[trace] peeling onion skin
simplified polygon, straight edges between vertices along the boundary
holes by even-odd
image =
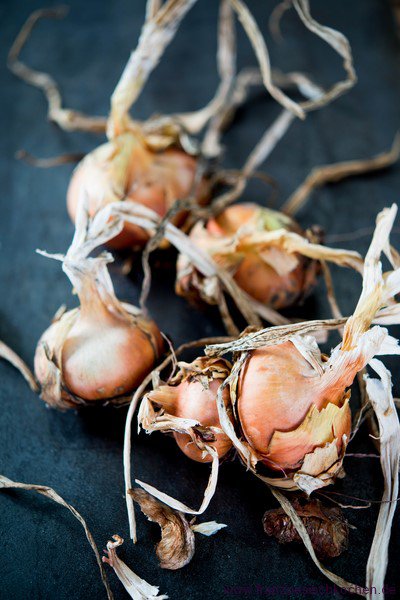
[[[256,249],[247,248],[241,251],[241,259],[231,267],[228,260],[228,268],[232,273],[234,279],[241,288],[254,299],[276,310],[280,310],[293,305],[303,300],[315,285],[320,269],[319,263],[298,254],[295,255],[298,262],[297,266],[290,272],[284,275],[278,273],[262,259]],[[270,231],[276,229],[283,228],[303,236],[306,235],[294,220],[281,213],[264,208],[254,204],[243,204],[232,205],[226,209],[219,215],[207,221],[205,227],[195,226],[190,234],[191,240],[205,250],[212,249],[212,244],[225,238],[229,240],[239,229],[251,220],[257,218],[257,214],[265,217],[264,231]],[[192,275],[182,267],[183,277],[179,277],[179,264],[185,261],[178,259],[178,276],[176,290],[178,294],[189,297],[193,295]],[[216,252],[211,254],[218,265],[224,266],[228,257],[220,255]]]
[[[67,193],[67,210],[74,223],[80,195],[87,194],[90,215],[93,216],[103,205],[116,200],[130,199],[153,210],[163,218],[176,200],[186,198],[192,192],[197,166],[197,159],[178,148],[172,147],[156,152],[146,148],[144,142],[137,139],[133,140],[126,136],[135,136],[131,133],[125,133],[113,140],[97,148],[83,159],[73,173]],[[142,248],[149,239],[148,233],[140,227],[130,223],[125,223],[123,231],[107,243],[114,249],[133,248]],[[112,162],[119,151],[128,153],[113,172]],[[171,219],[174,224],[179,227],[185,218],[185,213],[181,211]],[[199,198],[205,193],[205,184],[201,183],[198,190]],[[108,194],[101,192],[100,182],[104,182],[104,189],[110,190]],[[119,172],[119,182],[113,181]]]
[[[319,445],[313,438],[313,431],[308,435],[299,437],[298,444],[294,441],[289,447],[285,442],[275,446],[271,454],[271,441],[275,432],[292,432],[301,426],[313,405],[321,412],[332,404],[341,409],[336,422],[335,437],[339,454],[342,448],[343,435],[349,437],[351,429],[351,414],[347,399],[346,389],[351,385],[362,364],[354,364],[347,370],[342,373],[336,382],[328,381],[329,375],[320,377],[290,341],[252,351],[248,360],[241,372],[238,383],[238,415],[242,431],[249,444],[260,456],[265,465],[274,470],[293,470],[300,466],[306,454],[314,451]]]
[[[208,390],[205,390],[200,382],[183,382],[179,387],[179,394],[177,398],[176,412],[175,416],[199,420],[203,427],[210,427],[208,426],[220,427],[217,408],[216,407],[216,396],[222,381],[214,380],[210,384]],[[183,434],[178,432],[174,432],[174,438],[182,452],[191,459],[200,462],[210,462],[213,458],[209,455],[202,459],[202,452],[192,441],[189,435]],[[215,434],[216,441],[210,442],[210,446],[214,447],[218,454],[219,458],[225,456],[232,446],[232,442],[226,434],[222,433]],[[223,394],[226,404],[229,399],[229,390],[225,389]]]
[[[115,399],[131,394],[153,368],[163,348],[163,341],[159,330],[154,322],[140,315],[126,316],[115,314],[100,305],[92,312],[76,309],[67,313],[46,330],[39,341],[35,355],[35,373],[42,387],[42,397],[48,404],[61,408],[67,408],[83,401],[91,404]],[[59,386],[49,386],[53,372],[59,379]],[[72,312],[76,314],[67,327],[63,325]]]
[[[218,378],[209,381],[207,389],[199,379],[188,377],[175,386],[162,386],[148,395],[149,399],[163,407],[166,412],[176,417],[197,420],[202,427],[217,427],[221,428],[216,401],[218,390],[224,379]],[[209,462],[213,459],[210,455],[202,456],[203,452],[193,442],[190,435],[178,432],[173,432],[175,440],[182,452],[189,458],[197,462]],[[215,441],[207,441],[208,445],[214,447],[217,451],[219,458],[225,456],[232,447],[232,442],[225,433],[215,433]],[[218,362],[227,370],[226,375],[230,372],[230,363],[220,358]],[[229,391],[226,387],[223,392],[223,399],[227,406],[229,402]]]

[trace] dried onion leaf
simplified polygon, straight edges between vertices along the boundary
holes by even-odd
[[[148,484],[137,479],[135,481],[137,484],[150,494],[168,506],[176,510],[187,514],[198,515],[203,513],[207,509],[212,498],[215,492],[218,479],[219,463],[218,453],[216,452],[214,448],[204,443],[204,449],[212,458],[211,471],[201,504],[199,509],[194,509],[186,505],[180,501]]]
[[[313,168],[311,172],[304,181],[287,200],[281,208],[282,212],[291,215],[296,214],[304,205],[314,190],[327,184],[340,181],[346,178],[387,168],[391,166],[399,160],[400,154],[400,133],[397,133],[390,150],[379,154],[371,158],[340,162]]]
[[[21,489],[29,491],[34,491],[43,496],[68,509],[72,514],[80,523],[84,529],[88,541],[94,552],[101,576],[103,584],[106,589],[108,599],[113,600],[113,595],[108,580],[107,575],[104,569],[97,546],[91,533],[84,519],[78,511],[73,506],[68,503],[53,489],[47,486],[45,486],[15,482],[0,474],[0,489]]]
[[[113,541],[107,541],[105,553],[108,555],[103,557],[103,562],[107,563],[113,568],[115,573],[127,592],[133,600],[165,600],[169,597],[165,595],[159,595],[159,587],[151,585],[134,573],[117,555],[116,548],[123,544],[123,539],[117,535],[113,535]]]
[[[321,563],[317,557],[309,535],[303,522],[290,502],[282,492],[271,486],[268,486],[272,494],[278,501],[282,508],[290,518],[296,530],[308,551],[314,563],[321,572],[324,575],[337,586],[354,593],[358,593],[363,596],[365,595],[361,592],[356,591],[361,589],[361,587],[349,582],[330,571]]]
[[[366,375],[366,390],[379,424],[380,454],[381,465],[384,479],[384,490],[374,536],[367,564],[366,581],[366,586],[370,590],[367,597],[372,598],[372,589],[383,589],[388,560],[388,551],[392,524],[397,505],[399,486],[400,440],[400,425],[392,394],[391,374],[379,360],[373,359],[369,364],[378,375],[380,379],[371,378]]]
[[[197,524],[191,525],[191,528],[195,533],[199,533],[206,536],[211,536],[227,526],[226,524],[218,523],[215,521],[211,521],[209,522],[204,522]]]
[[[18,77],[24,80],[29,84],[42,90],[48,102],[48,119],[53,122],[66,131],[84,131],[96,133],[104,133],[106,128],[106,119],[102,117],[92,117],[77,111],[67,109],[62,107],[62,97],[58,86],[56,82],[49,74],[32,69],[19,60],[19,56],[37,22],[43,18],[52,18],[59,19],[64,18],[69,10],[67,6],[62,5],[54,8],[36,10],[30,15],[17,36],[9,52],[7,63],[9,69]]]
[[[128,491],[136,503],[138,503],[142,511],[149,520],[158,524],[161,529],[161,540],[156,546],[156,554],[160,562],[160,567],[165,569],[174,570],[180,569],[189,563],[194,555],[195,547],[195,539],[194,534],[188,522],[183,514],[158,501],[152,496],[142,489],[136,489]]]

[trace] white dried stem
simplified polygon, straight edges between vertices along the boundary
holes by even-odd
[[[379,360],[375,359],[370,362],[370,365],[381,379],[373,379],[366,376],[366,388],[368,396],[377,417],[379,426],[380,452],[381,465],[384,479],[384,490],[374,536],[367,564],[366,581],[366,587],[370,590],[366,597],[371,600],[373,596],[372,589],[383,590],[388,561],[388,553],[392,523],[397,506],[399,486],[400,438],[400,425],[392,394],[391,374]]]
[[[217,62],[220,78],[220,82],[216,92],[212,100],[202,109],[191,113],[181,114],[176,116],[177,120],[183,125],[186,130],[192,134],[200,132],[209,121],[210,123],[209,128],[206,132],[202,145],[202,151],[204,155],[212,157],[218,155],[220,151],[219,140],[219,130],[218,125],[220,116],[225,110],[225,106],[230,94],[235,75],[236,65],[236,44],[235,27],[233,11],[229,0],[221,0],[220,9],[218,33],[218,39]]]
[[[111,110],[108,125],[108,137],[112,138],[126,130],[129,123],[128,112],[140,94],[151,73],[157,65],[166,48],[173,39],[181,21],[197,0],[168,0],[157,12],[153,18],[145,22],[142,29],[137,47],[132,53],[117,85],[111,98]]]
[[[321,97],[301,103],[301,108],[307,111],[318,109],[328,104],[353,87],[357,81],[356,74],[354,68],[351,47],[346,37],[340,32],[329,27],[321,25],[311,16],[310,11],[309,0],[293,0],[293,4],[300,18],[305,26],[313,33],[322,39],[338,53],[343,59],[343,67],[347,75],[346,79],[336,83],[327,91]]]

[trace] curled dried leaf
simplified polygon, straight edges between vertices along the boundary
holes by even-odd
[[[116,548],[122,545],[124,541],[119,535],[113,535],[114,541],[108,541],[105,552],[106,554],[102,560],[113,568],[115,573],[132,599],[135,600],[165,600],[169,597],[165,595],[159,595],[159,587],[151,585],[134,573],[117,555]]]
[[[158,500],[144,490],[136,488],[128,491],[130,494],[139,505],[142,511],[150,521],[158,523],[161,529],[161,540],[156,546],[156,553],[162,568],[172,570],[176,570],[181,568],[188,564],[194,555],[195,545],[195,539],[194,534],[188,522],[183,514],[158,501]]]
[[[326,507],[319,499],[306,500],[300,497],[292,500],[292,506],[302,521],[309,536],[317,556],[321,559],[337,557],[347,548],[349,528],[340,507]],[[301,542],[301,538],[289,516],[283,509],[279,508],[266,511],[263,517],[264,530],[268,535],[276,538],[280,543]]]

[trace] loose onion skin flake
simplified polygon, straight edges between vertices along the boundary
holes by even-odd
[[[177,418],[176,422],[177,430],[173,430],[174,438],[182,452],[191,459],[200,462],[210,462],[213,457],[209,454],[204,452],[204,444],[197,445],[196,441],[205,442],[217,452],[219,458],[225,456],[232,447],[232,443],[228,436],[221,430],[216,402],[217,393],[221,384],[228,375],[231,367],[230,363],[223,359],[210,359],[206,357],[199,357],[191,363],[179,363],[179,370],[167,385],[160,385],[146,395],[146,400],[151,403],[155,409],[153,424],[157,421],[158,417],[171,416]],[[195,424],[190,434],[182,432],[179,427],[179,419]],[[229,392],[225,389],[224,400],[227,406],[229,405]],[[142,425],[146,429],[151,429],[151,422],[142,421]]]

